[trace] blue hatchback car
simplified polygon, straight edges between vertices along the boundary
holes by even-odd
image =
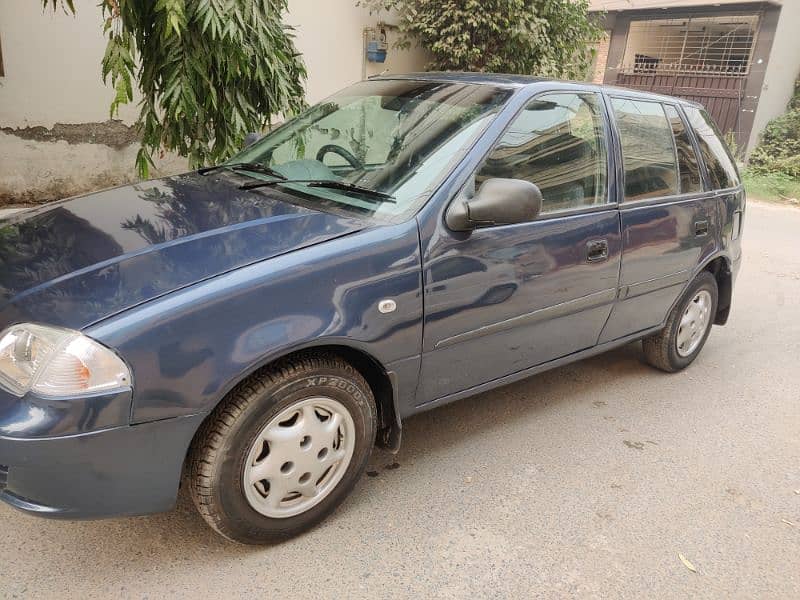
[[[679,371],[696,359],[712,327],[727,322],[740,255],[745,197],[734,162],[703,107],[681,100],[620,89],[515,76],[431,73],[371,79],[346,89],[277,128],[223,165],[54,203],[0,223],[0,499],[28,513],[61,518],[89,518],[152,513],[173,507],[183,473],[199,512],[216,531],[235,541],[258,544],[291,536],[321,521],[342,502],[364,470],[373,445],[398,449],[403,418],[641,338],[646,360],[663,371]]]

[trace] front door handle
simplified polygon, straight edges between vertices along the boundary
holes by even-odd
[[[694,222],[695,234],[696,237],[701,237],[707,235],[709,229],[709,225],[707,220],[700,221]]]
[[[594,240],[587,242],[587,260],[590,262],[598,262],[606,260],[609,254],[609,250],[608,241],[604,239],[600,240]]]

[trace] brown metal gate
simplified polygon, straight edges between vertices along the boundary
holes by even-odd
[[[675,96],[700,103],[705,106],[723,133],[735,132],[737,136],[741,133],[739,125],[742,104],[747,76],[718,76],[683,74],[664,74],[626,73],[622,72],[617,75],[617,85],[630,88]]]

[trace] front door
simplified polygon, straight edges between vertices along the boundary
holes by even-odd
[[[595,93],[551,93],[537,97],[518,115],[474,177],[474,188],[490,177],[527,179],[540,187],[543,197],[543,212],[534,222],[481,228],[467,234],[449,231],[443,222],[429,242],[423,260],[425,304],[422,373],[417,399],[420,405],[595,345],[616,297],[620,260],[620,216],[609,195],[607,134],[602,100]]]

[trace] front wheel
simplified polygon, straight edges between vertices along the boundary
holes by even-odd
[[[718,300],[718,289],[716,280],[710,272],[704,271],[695,278],[670,314],[663,330],[643,340],[643,349],[647,362],[657,368],[667,372],[674,372],[684,369],[696,359],[708,338],[716,313]]]
[[[345,499],[365,468],[375,439],[376,413],[374,397],[367,382],[352,366],[335,356],[310,354],[285,361],[257,374],[240,384],[212,414],[196,437],[190,457],[190,486],[192,498],[201,515],[217,532],[234,541],[251,544],[271,542],[291,537],[319,523]]]

